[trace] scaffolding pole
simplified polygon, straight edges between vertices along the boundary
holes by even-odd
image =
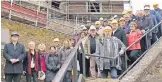
[[[12,8],[13,0],[10,0],[10,4],[11,2],[10,6],[12,7],[10,7],[9,16],[9,21],[11,18]]]
[[[37,28],[38,24],[38,19],[39,21],[38,16],[40,9],[40,1],[38,1],[38,2],[37,12],[35,25]]]

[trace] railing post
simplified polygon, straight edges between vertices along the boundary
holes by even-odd
[[[124,54],[125,60],[125,66],[127,70],[128,66],[127,59],[128,59],[126,51],[125,52],[125,56]],[[124,71],[125,71],[125,70],[124,69]]]
[[[73,78],[74,82],[77,82],[78,78],[77,63],[77,51],[74,58],[73,67],[73,75],[74,73]]]
[[[83,76],[86,76],[86,71],[85,67],[86,69],[85,62],[85,54],[82,42],[80,46],[81,46],[82,55],[82,59],[83,69]]]

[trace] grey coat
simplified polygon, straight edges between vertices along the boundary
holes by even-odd
[[[54,77],[59,70],[61,66],[60,64],[61,64],[59,60],[59,58],[57,54],[50,54],[46,56],[46,61],[45,59],[46,65],[46,69],[47,67],[46,74],[46,81],[52,81]]]
[[[95,54],[97,55],[109,57],[115,58],[117,59],[112,59],[98,58],[100,57],[96,58],[97,64],[100,70],[103,70],[105,66],[104,65],[110,69],[111,67],[115,67],[119,70],[121,70],[121,66],[120,68],[122,62],[121,61],[119,54],[119,51],[122,50],[124,51],[126,48],[124,44],[117,38],[112,36],[109,40],[110,40],[109,42],[110,46],[108,48],[107,45],[107,40],[108,39],[104,38],[98,42],[97,41],[96,52]],[[107,62],[106,63],[106,64],[103,63]]]
[[[73,48],[67,49],[63,48],[60,52],[61,65],[63,65],[67,59],[68,59],[69,55],[71,52]],[[73,62],[72,61],[68,68],[68,71],[71,71],[72,70],[72,66]]]
[[[137,23],[139,29],[142,30],[148,31],[149,30],[154,26],[153,23],[151,16],[152,15],[149,15],[145,16],[138,18]],[[151,38],[152,36],[152,32],[148,33],[148,38]]]
[[[23,60],[25,57],[26,52],[24,46],[24,45],[17,43],[16,45],[16,49],[14,49],[14,47],[13,43],[8,43],[10,44],[6,44],[4,48],[3,55],[6,60],[5,69],[5,74],[9,74],[14,73],[15,74],[19,74],[23,73]],[[11,63],[10,59],[19,59],[19,61],[13,64]]]

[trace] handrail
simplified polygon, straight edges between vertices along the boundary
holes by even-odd
[[[64,76],[66,74],[68,66],[71,64],[73,59],[76,59],[76,53],[77,53],[77,50],[79,48],[80,44],[81,44],[82,40],[79,40],[74,48],[71,52],[68,57],[67,60],[65,60],[65,62],[57,73],[53,80],[52,80],[52,82],[62,82],[62,80],[63,80]],[[77,62],[77,61],[74,61],[74,62]],[[76,80],[75,82],[77,82]],[[76,67],[76,66],[73,66]],[[76,72],[73,72],[76,73]],[[75,64],[74,65],[75,65]],[[75,69],[76,69],[76,68]],[[77,77],[77,76],[76,77]]]
[[[136,64],[137,64],[138,61],[145,55],[148,50],[146,50],[133,64],[128,68],[119,76],[119,80],[123,78],[121,77],[125,77],[123,76],[128,72],[129,72],[130,69]],[[149,33],[156,28],[162,23],[160,22],[154,26],[151,30],[148,31],[147,30],[145,34],[140,37],[140,38],[135,41],[129,46],[125,49],[127,50],[131,47],[136,43],[138,42]],[[125,55],[126,57],[126,54]]]

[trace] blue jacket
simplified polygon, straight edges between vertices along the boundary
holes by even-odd
[[[156,12],[152,11],[150,11],[150,15],[153,22],[153,26],[156,26],[154,25],[158,24],[156,14]],[[153,31],[153,33],[157,33],[158,32],[158,28],[156,27]]]
[[[150,14],[155,15],[156,16],[157,22],[158,24],[162,19],[162,14],[160,14],[160,11],[152,10],[150,10]],[[161,12],[162,12],[162,11],[161,10]]]

